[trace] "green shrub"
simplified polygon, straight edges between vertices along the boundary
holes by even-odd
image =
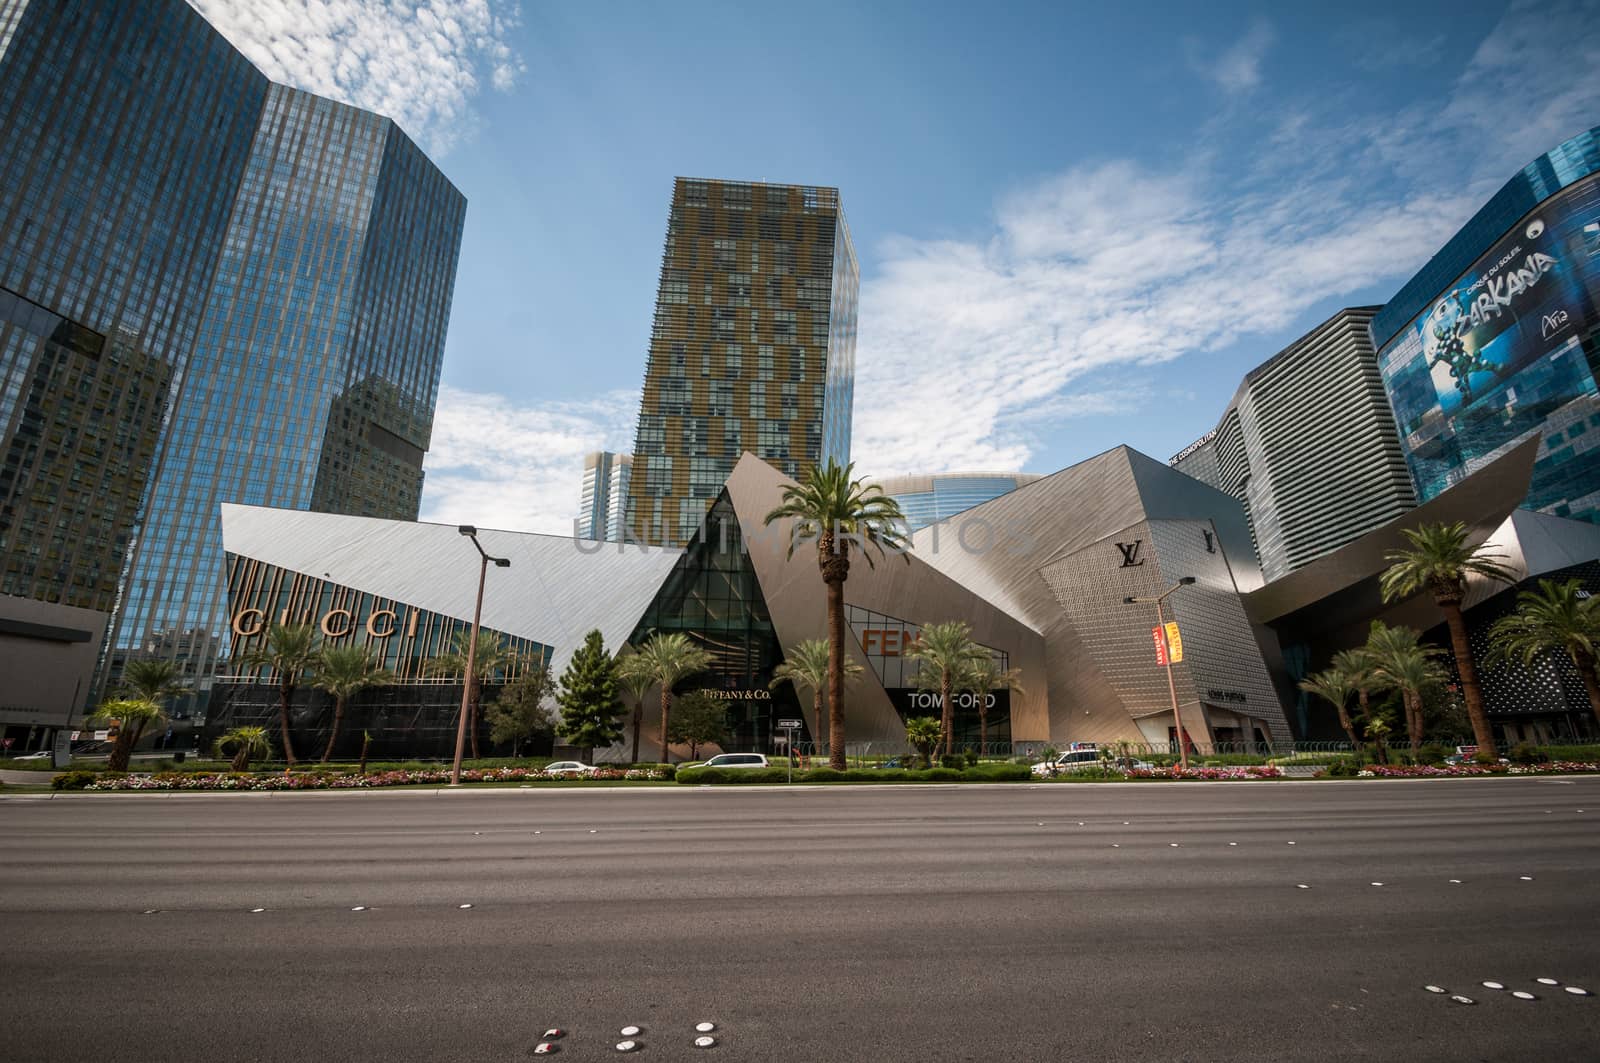
[[[1498,764],[1498,756],[1488,750],[1480,750],[1473,755],[1473,761],[1478,764],[1492,766]]]
[[[995,782],[1000,781],[1025,781],[1031,778],[1030,765],[1009,763],[988,763],[970,766],[962,772],[963,778],[969,781]]]
[[[98,779],[100,773],[90,770],[74,770],[61,773],[54,776],[51,781],[52,787],[57,790],[81,790]]]
[[[1529,765],[1549,763],[1551,758],[1548,753],[1543,750],[1526,743],[1521,743],[1512,748],[1507,755],[1513,763],[1521,765]]]
[[[1418,763],[1428,765],[1442,765],[1451,752],[1445,746],[1435,743],[1429,743],[1420,747],[1416,757]]]
[[[806,782],[836,782],[845,780],[848,773],[838,770],[824,767],[809,770],[796,778]]]
[[[1340,778],[1351,778],[1356,777],[1360,769],[1360,764],[1352,757],[1343,757],[1333,761],[1326,767],[1326,773],[1329,777]]]
[[[939,766],[916,774],[925,781],[943,781],[956,782],[962,780],[962,771],[949,767]]]

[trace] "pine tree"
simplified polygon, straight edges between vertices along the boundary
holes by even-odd
[[[582,749],[591,749],[609,746],[621,738],[623,731],[621,719],[624,708],[618,696],[618,684],[614,664],[604,646],[600,630],[589,632],[582,647],[575,653],[561,677],[557,701],[561,708],[562,720],[556,731],[572,745]]]

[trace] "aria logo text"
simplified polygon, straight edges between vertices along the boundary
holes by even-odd
[[[1570,318],[1567,311],[1563,309],[1558,309],[1542,316],[1541,338],[1546,339],[1570,325]]]

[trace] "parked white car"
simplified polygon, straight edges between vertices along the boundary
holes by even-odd
[[[593,773],[597,768],[577,761],[559,761],[548,764],[543,770],[549,774],[576,775],[583,775]]]
[[[766,768],[770,766],[767,757],[761,754],[747,753],[724,753],[713,757],[704,762],[680,765],[679,770],[686,768],[701,767],[753,769]]]

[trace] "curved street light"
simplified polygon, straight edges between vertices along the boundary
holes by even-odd
[[[459,787],[461,769],[471,697],[475,683],[475,657],[480,628],[481,612],[487,568],[491,561],[499,568],[509,568],[511,563],[508,558],[493,557],[486,552],[478,541],[476,527],[468,525],[457,526],[459,534],[470,538],[481,557],[480,571],[475,610],[469,640],[466,674],[450,785]]]
[[[1180,755],[1181,770],[1187,772],[1188,768],[1186,739],[1181,717],[1172,674],[1171,648],[1167,641],[1163,607],[1164,600],[1182,587],[1194,584],[1197,578],[1191,576],[1182,577],[1170,588],[1158,595],[1152,596],[1131,596],[1124,599],[1124,604],[1144,604],[1153,603],[1157,606],[1158,628],[1165,652],[1163,653]]]

